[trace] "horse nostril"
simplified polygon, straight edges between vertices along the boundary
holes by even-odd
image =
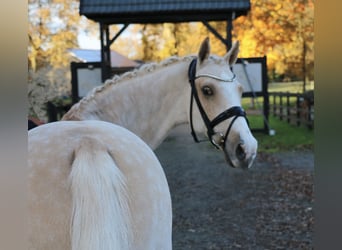
[[[244,149],[242,145],[244,144],[239,144],[236,149],[236,155],[237,157],[240,161],[245,160],[246,156],[245,150]]]

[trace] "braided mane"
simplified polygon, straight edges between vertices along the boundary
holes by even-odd
[[[113,78],[109,79],[106,80],[105,83],[92,89],[86,96],[81,99],[79,103],[81,104],[86,103],[92,99],[93,99],[96,94],[102,92],[106,91],[107,89],[113,85],[115,85],[137,77],[142,76],[146,74],[173,64],[179,62],[192,60],[195,56],[191,56],[181,57],[174,56],[166,59],[158,63],[154,63],[154,62],[146,64],[143,64],[142,66],[131,71],[126,72],[121,75],[114,75]]]
[[[88,95],[81,99],[80,102],[86,102],[94,97],[97,93],[106,91],[110,86],[118,84],[137,77],[142,76],[146,74],[154,71],[158,69],[163,68],[178,62],[185,62],[190,61],[195,58],[194,54],[189,56],[181,57],[173,56],[166,59],[158,63],[154,63],[154,62],[142,65],[142,66],[131,71],[126,72],[121,75],[114,75],[113,78],[105,80],[105,83],[91,90]],[[209,59],[213,60],[216,64],[222,62],[222,58],[214,55],[210,55]]]
[[[158,69],[163,68],[176,63],[181,62],[185,62],[190,61],[196,57],[195,55],[188,55],[190,56],[181,57],[173,56],[166,59],[158,63],[154,63],[154,62],[142,65],[142,66],[131,71],[126,72],[121,75],[114,75],[112,79],[107,79],[104,84],[98,86],[93,89],[84,97],[77,103],[71,108],[75,109],[77,107],[78,109],[82,109],[81,107],[93,100],[96,94],[104,92],[112,86],[122,83],[126,81],[146,74],[154,71]],[[221,63],[223,59],[220,56],[210,55],[209,58],[215,63]]]

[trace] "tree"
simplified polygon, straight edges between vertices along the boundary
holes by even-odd
[[[143,51],[143,55],[142,60],[146,62],[152,61],[154,60],[158,60],[158,57],[154,54],[162,47],[160,35],[162,31],[163,26],[161,24],[157,24],[155,25],[143,25],[142,29],[141,30],[141,38]]]
[[[313,62],[313,39],[314,35],[313,26],[313,20],[314,0],[295,0],[291,2],[287,2],[276,0],[269,0],[261,1],[251,0],[252,7],[250,13],[245,17],[238,18],[234,23],[234,36],[241,41],[241,46],[242,56],[251,56],[250,52],[256,56],[260,56],[267,55],[269,71],[273,72],[271,78],[275,77],[275,73],[279,75],[284,75],[300,77],[303,70],[303,65],[306,65],[312,78]]]
[[[62,96],[70,93],[70,75],[69,64],[71,59],[68,50],[69,49],[77,46],[77,36],[78,32],[85,24],[88,25],[78,14],[78,2],[73,0],[29,0],[28,5],[28,14],[29,20],[28,35],[29,39],[28,50],[28,64],[29,68],[28,89],[29,115],[34,116],[38,116],[41,120],[46,120],[46,102],[51,101]]]
[[[271,80],[287,76],[292,78],[305,79],[313,79],[314,56],[313,25],[314,0],[294,0],[290,2],[275,0],[267,0],[261,1],[251,0],[252,9],[247,16],[242,16],[235,20],[233,26],[233,40],[240,40],[240,57],[258,57],[267,55],[269,75]],[[81,31],[99,35],[98,24],[78,15],[78,0],[29,0],[28,4],[29,18],[29,27],[28,32],[29,40],[28,49],[29,77],[31,86],[41,88],[37,86],[42,82],[41,78],[33,75],[38,72],[46,72],[42,69],[47,67],[53,72],[57,72],[58,67],[69,68],[70,59],[68,49],[77,46],[77,34]],[[192,53],[196,53],[202,39],[208,35],[211,39],[211,52],[222,56],[226,51],[225,46],[200,22],[170,24],[170,23],[149,25],[132,25],[113,43],[112,48],[132,59],[139,59],[146,62],[153,61],[159,61],[173,55],[183,56]],[[66,92],[56,87],[56,82],[52,79],[61,77],[61,72],[65,72],[66,76],[57,83],[64,82],[66,87],[70,88],[70,70],[63,70],[58,73],[50,75],[46,89],[50,86],[54,94],[42,99],[47,100]],[[219,33],[224,35],[226,31],[226,22],[211,22],[210,25],[217,29]],[[111,25],[111,33],[118,31],[121,25]],[[40,79],[35,83],[32,79]],[[46,90],[38,93],[44,94]]]
[[[251,0],[252,7],[247,16],[242,16],[235,20],[233,26],[233,40],[240,40],[240,57],[258,57],[267,56],[268,64],[269,76],[271,80],[287,77],[295,79],[303,79],[305,77],[313,80],[314,53],[313,38],[314,36],[313,25],[314,0],[295,0],[291,2],[287,2],[276,0],[267,0],[263,1]],[[222,56],[226,51],[224,44],[220,41],[200,22],[188,23],[162,24],[141,26],[141,43],[136,42],[142,46],[143,51],[141,59],[145,61],[159,61],[173,55],[183,56],[190,53],[194,53],[200,44],[200,39],[193,39],[208,36],[211,38],[211,52]],[[220,34],[225,35],[226,31],[226,22],[210,22],[210,25],[214,27]]]
[[[29,35],[28,54],[29,68],[35,70],[49,65],[54,66],[67,66],[69,62],[68,48],[77,47],[77,34],[80,28],[81,18],[78,14],[78,1],[56,0],[29,0],[28,8],[29,24],[28,37]]]

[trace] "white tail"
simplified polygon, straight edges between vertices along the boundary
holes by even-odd
[[[97,141],[83,139],[80,147],[75,152],[75,157],[70,175],[71,186],[73,205],[73,210],[71,226],[71,240],[72,250],[124,250],[129,249],[130,245],[131,231],[127,192],[126,193],[125,178],[122,173],[105,147]]]

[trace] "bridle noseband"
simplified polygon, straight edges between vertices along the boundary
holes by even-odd
[[[207,129],[207,135],[210,141],[216,148],[220,148],[224,149],[226,141],[232,126],[236,119],[241,116],[245,118],[249,126],[245,111],[239,106],[234,106],[224,111],[217,116],[211,121],[208,117],[200,101],[197,90],[195,86],[195,79],[202,77],[207,77],[212,78],[216,80],[227,82],[233,82],[235,78],[235,74],[232,79],[223,79],[217,76],[208,74],[196,75],[196,69],[197,59],[193,59],[190,64],[188,72],[189,81],[191,86],[190,116],[190,121],[191,133],[193,137],[195,142],[200,142],[197,136],[193,127],[192,108],[193,110],[193,99],[195,99],[197,105],[202,118],[205,125]],[[214,127],[233,116],[233,118],[229,125],[225,134],[215,132]],[[219,142],[216,141],[218,136]]]

